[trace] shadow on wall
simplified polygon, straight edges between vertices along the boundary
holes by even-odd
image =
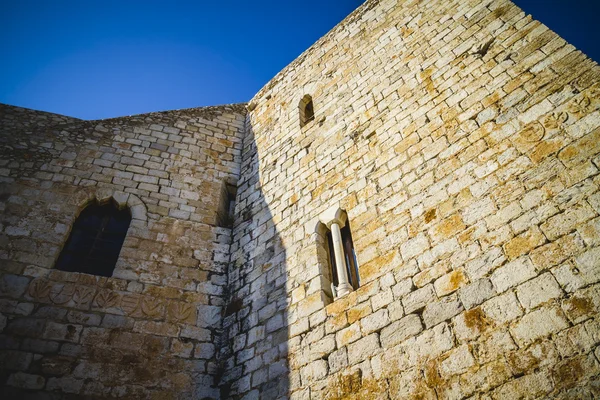
[[[215,350],[219,337],[229,254],[230,229],[214,226],[219,189],[224,173],[229,181],[237,177],[237,159],[231,153],[215,152],[210,161],[202,157],[207,151],[182,150],[174,145],[188,142],[190,147],[207,142],[197,125],[225,115],[230,139],[243,128],[241,106],[202,110],[180,111],[102,121],[79,121],[63,123],[63,117],[16,108],[0,106],[0,145],[0,193],[0,399],[100,399],[111,398],[144,399],[156,398],[183,399],[220,398],[219,388],[214,385],[217,369]],[[91,201],[114,201],[131,212],[132,218],[112,277],[58,270],[54,265],[79,214]],[[178,201],[176,206],[160,207],[151,198],[159,189],[136,181],[131,172],[123,172],[130,166],[139,172],[142,149],[148,153],[149,163],[164,183],[165,188]],[[162,129],[173,132],[175,124],[197,127],[167,135]],[[136,143],[143,135],[148,145],[135,147],[124,141],[127,137]],[[193,205],[196,211],[177,212],[179,204]],[[139,182],[158,178],[139,173]],[[183,181],[187,198],[177,197]],[[109,157],[114,168],[100,167],[98,161],[105,165]],[[43,125],[29,124],[38,116]],[[192,171],[187,166],[191,164],[198,167]],[[165,144],[150,141],[153,137]]]
[[[289,397],[288,332],[286,252],[260,184],[258,151],[247,116],[242,161],[242,173],[238,184],[236,212],[229,270],[229,297],[224,317],[220,359],[223,373],[220,384],[222,399],[277,399]]]

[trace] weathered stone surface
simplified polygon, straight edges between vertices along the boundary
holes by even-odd
[[[514,293],[512,292],[508,292],[504,294],[493,298],[483,303],[481,307],[487,317],[496,323],[501,324],[509,322],[522,315],[523,312]]]
[[[541,308],[528,314],[524,315],[522,319],[510,330],[518,344],[522,345],[527,344],[537,339],[541,338],[568,328],[568,322],[559,307]]]
[[[381,331],[380,336],[381,345],[383,348],[392,347],[400,343],[409,337],[416,335],[422,331],[423,327],[420,318],[414,314],[411,314],[387,326]]]
[[[535,276],[535,269],[529,258],[523,257],[507,264],[504,266],[498,269],[491,275],[490,279],[497,291],[501,293]]]
[[[459,297],[462,303],[466,309],[469,309],[480,304],[495,295],[496,293],[490,280],[488,279],[480,279],[472,283],[461,288],[458,292]]]
[[[470,366],[475,365],[475,359],[471,353],[467,345],[463,345],[451,351],[440,365],[440,371],[442,376],[446,377],[466,372]]]
[[[463,309],[462,305],[456,298],[452,297],[446,297],[436,302],[429,303],[425,308],[423,312],[423,320],[427,329],[441,322],[449,319],[461,312]]]
[[[302,399],[457,398],[595,398],[600,362],[599,228],[600,198],[600,71],[598,65],[507,0],[402,2],[383,0],[367,2],[259,91],[248,104],[178,110],[92,122],[0,104],[0,324],[5,390],[14,397],[24,393],[33,397]],[[132,220],[112,278],[55,270],[54,264],[80,211],[90,202],[112,200],[131,212]],[[360,285],[343,296],[336,296],[330,262],[328,229],[318,217],[331,208],[351,229]],[[304,119],[309,97],[315,118]]]
[[[348,359],[350,366],[363,361],[369,358],[373,355],[377,353],[381,349],[379,341],[378,333],[374,333],[368,336],[367,336],[348,346]]]
[[[517,296],[522,306],[526,309],[533,308],[549,300],[560,297],[563,293],[556,281],[550,273],[546,273],[519,286],[516,291]]]
[[[436,298],[433,287],[433,285],[429,285],[414,291],[405,296],[402,302],[406,313],[408,314],[420,309],[424,308],[427,304],[435,300]]]

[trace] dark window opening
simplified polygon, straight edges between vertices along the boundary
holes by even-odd
[[[346,222],[346,225],[341,230],[342,242],[346,264],[346,269],[349,283],[355,291],[360,285],[360,279],[358,269],[358,263],[355,250],[354,249],[349,222]],[[332,232],[328,230],[327,236],[330,270],[333,284],[336,288],[339,283],[337,268],[333,246]]]
[[[233,227],[235,206],[236,192],[237,190],[235,186],[226,183],[222,187],[219,208],[217,214],[217,222],[218,226],[229,228]]]
[[[310,95],[305,95],[300,102],[299,108],[300,110],[300,123],[301,127],[305,125],[310,121],[314,120],[314,108],[313,101]]]
[[[116,204],[112,201],[106,204],[100,204],[96,201],[86,207],[77,218],[73,226],[68,239],[56,263],[56,268],[63,271],[83,273],[108,277],[112,276],[122,246],[131,221],[131,215],[128,209],[119,210]]]

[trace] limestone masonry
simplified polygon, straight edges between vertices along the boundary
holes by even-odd
[[[87,121],[5,105],[0,106],[0,398],[4,399],[467,399],[600,398],[600,66],[506,0],[369,0],[270,81],[249,103],[163,112],[97,121]],[[112,278],[62,271],[54,267],[79,213],[92,201],[110,201],[131,212],[132,219]],[[340,283],[351,268],[335,270],[331,260],[341,254],[349,264],[356,253],[359,281],[345,296]],[[350,226],[353,247],[338,247],[337,226]],[[228,206],[236,195],[232,223],[228,223]]]

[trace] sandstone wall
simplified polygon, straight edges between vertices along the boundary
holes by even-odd
[[[2,398],[108,398],[220,398],[216,380],[221,373],[216,357],[221,324],[221,313],[225,301],[231,229],[217,226],[217,212],[224,183],[238,182],[245,109],[239,105],[155,113],[100,121],[85,121],[8,106],[0,107],[0,332],[0,379]],[[52,268],[78,214],[90,200],[111,198],[130,209],[133,219],[112,278],[58,271]]]
[[[271,81],[250,103],[249,135],[246,139],[230,273],[232,296],[225,323],[231,343],[224,382],[230,398],[284,398],[288,389],[294,399],[389,398],[591,398],[599,396],[600,230],[600,67],[507,0],[368,1]],[[329,305],[322,277],[326,262],[322,239],[315,231],[320,212],[337,205],[348,213],[360,266],[361,288]],[[315,120],[300,129],[298,104],[306,93],[314,99]]]

